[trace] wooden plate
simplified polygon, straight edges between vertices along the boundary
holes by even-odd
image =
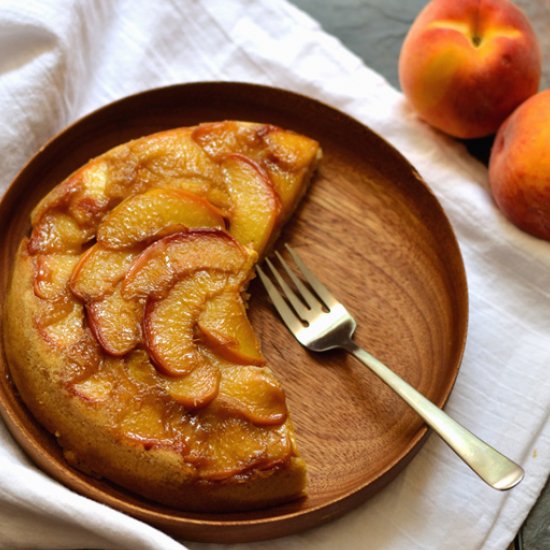
[[[196,83],[149,91],[106,106],[69,127],[38,152],[15,180],[0,205],[1,294],[0,309],[1,314],[15,248],[29,227],[29,213],[40,197],[78,166],[115,145],[159,130],[213,120],[236,119],[269,122],[307,134],[321,142],[325,154],[318,174],[301,206],[280,239],[291,243],[358,320],[357,341],[385,362],[441,407],[446,402],[456,377],[466,337],[467,317],[467,288],[462,260],[456,239],[440,205],[413,168],[397,151],[359,122],[317,101],[282,90],[240,83]],[[187,514],[148,502],[104,481],[97,481],[67,466],[56,443],[30,416],[9,380],[4,354],[0,364],[0,410],[14,437],[41,468],[72,489],[183,538],[205,541],[250,541],[286,535],[323,523],[350,510],[389,482],[409,462],[427,436],[426,424],[365,368],[339,351],[316,356],[305,351],[288,333],[271,308],[257,281],[252,284],[251,320],[259,333],[268,362],[283,382],[298,435],[298,445],[309,466],[309,497],[299,502],[247,514]]]

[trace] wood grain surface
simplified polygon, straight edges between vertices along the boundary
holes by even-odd
[[[358,320],[357,341],[439,405],[445,404],[457,374],[465,342],[468,304],[465,274],[457,242],[440,205],[405,159],[374,133],[349,117],[308,98],[268,87],[226,83],[207,83],[176,86],[129,97],[86,117],[55,138],[23,170],[0,204],[1,266],[0,314],[16,246],[29,227],[28,213],[41,196],[79,165],[116,144],[162,129],[212,120],[235,119],[274,123],[319,139],[325,154],[311,188],[278,242],[289,242]],[[9,378],[4,356],[1,363],[0,411],[16,439],[44,470],[73,489],[180,536],[195,540],[231,542],[276,537],[305,529],[345,513],[391,481],[410,460],[428,434],[423,422],[367,369],[338,351],[320,355],[307,352],[291,337],[277,317],[257,280],[250,285],[251,299],[250,315],[270,366],[283,383],[298,436],[298,445],[309,466],[309,497],[299,502],[253,513],[227,515],[185,514],[146,502],[104,481],[93,480],[66,465],[54,440],[40,428],[21,403]]]

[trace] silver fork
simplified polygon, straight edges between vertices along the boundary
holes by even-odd
[[[285,245],[302,276],[311,288],[313,293],[293,271],[279,253],[274,253],[297,291],[290,287],[269,259],[265,260],[282,293],[259,265],[255,268],[274,306],[290,331],[304,347],[316,352],[340,348],[350,353],[367,366],[417,412],[424,420],[481,479],[495,489],[504,490],[511,489],[523,479],[524,473],[522,468],[459,424],[376,358],[356,344],[352,339],[356,326],[355,320],[347,310],[312,273],[292,248]]]

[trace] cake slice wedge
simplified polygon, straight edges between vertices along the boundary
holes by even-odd
[[[306,467],[298,451],[283,386],[261,353],[261,343],[247,317],[246,292],[256,262],[266,253],[305,193],[322,153],[316,140],[265,123],[224,121],[162,131],[120,145],[91,160],[66,178],[38,203],[31,216],[31,233],[19,245],[7,298],[4,338],[10,372],[22,398],[39,422],[56,437],[68,461],[79,469],[112,482],[155,502],[192,512],[227,512],[258,509],[299,498],[305,493]]]

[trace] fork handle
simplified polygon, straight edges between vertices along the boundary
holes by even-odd
[[[524,477],[524,472],[522,468],[476,436],[450,417],[380,361],[363,349],[352,342],[343,348],[362,362],[414,409],[426,422],[480,478],[495,489],[504,490],[510,489],[519,483]]]

